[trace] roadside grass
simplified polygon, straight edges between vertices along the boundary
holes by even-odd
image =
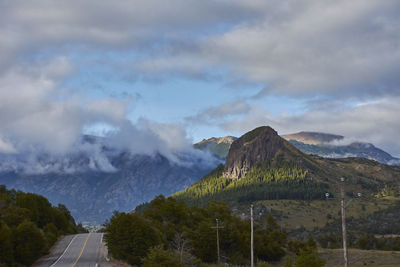
[[[361,266],[378,267],[396,267],[400,266],[400,251],[383,251],[369,250],[349,249],[348,252],[349,262],[349,266],[356,267]],[[327,261],[325,266],[334,267],[340,267],[344,265],[343,254],[343,249],[325,249],[319,248],[318,251],[319,251],[318,256]]]

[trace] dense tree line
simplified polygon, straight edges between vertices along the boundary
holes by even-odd
[[[144,207],[141,215],[134,213],[129,214],[116,212],[106,224],[105,229],[106,233],[105,237],[109,250],[113,257],[127,262],[133,265],[144,266],[197,266],[202,262],[210,263],[217,262],[216,228],[216,218],[223,227],[219,230],[221,261],[241,265],[249,263],[250,253],[250,225],[249,220],[243,220],[232,214],[231,210],[225,203],[210,201],[205,208],[189,206],[184,202],[170,198],[159,196]],[[271,216],[267,219],[255,223],[255,257],[261,261],[278,261],[286,254],[284,247],[287,243],[286,234],[275,222]],[[160,265],[161,262],[168,262],[168,265]]]
[[[225,178],[222,175],[224,169],[223,165],[218,166],[215,170],[187,189],[177,193],[173,196],[179,199],[183,199],[190,204],[200,205],[202,202],[210,200],[226,201],[251,202],[259,200],[286,199],[299,199],[303,200],[322,199],[329,188],[328,184],[313,181],[309,176],[308,172],[293,163],[283,161],[273,164],[269,162],[253,166],[246,177],[236,180]]]
[[[12,190],[8,190],[3,184],[0,187],[0,266],[29,266],[52,246],[60,235],[72,233],[76,233],[78,229],[73,218],[68,210],[65,206],[60,204],[56,207],[52,206],[46,198],[35,194]]]

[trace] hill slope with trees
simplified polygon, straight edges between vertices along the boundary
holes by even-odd
[[[64,205],[52,206],[48,200],[42,196],[30,193],[25,193],[21,191],[9,190],[2,184],[0,187],[0,266],[28,266],[48,251],[51,246],[55,243],[58,237],[62,235],[75,233],[82,229],[77,226],[73,218],[68,210]]]
[[[172,195],[178,199],[183,199],[189,203],[199,205],[203,202],[210,200],[219,200],[231,202],[249,202],[257,200],[280,199],[298,199],[303,200],[324,199],[326,191],[332,196],[338,195],[338,189],[337,185],[341,177],[346,177],[347,189],[357,192],[361,192],[367,197],[373,197],[383,190],[390,191],[395,195],[399,195],[400,175],[400,167],[381,164],[375,161],[360,158],[328,159],[303,153],[281,137],[270,127],[259,127],[247,133],[232,143],[225,165],[220,165],[213,171],[188,188]]]

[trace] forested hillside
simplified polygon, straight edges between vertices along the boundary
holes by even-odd
[[[209,200],[215,200],[233,202],[250,202],[258,200],[275,199],[301,199],[305,200],[318,199],[324,199],[325,192],[329,191],[329,184],[315,181],[307,174],[309,173],[293,163],[283,163],[279,165],[272,165],[268,163],[254,165],[245,178],[235,180],[223,177],[224,166],[222,165],[190,187],[173,195],[176,199],[184,199],[189,203],[198,205]]]
[[[199,205],[210,200],[218,200],[233,203],[253,202],[259,200],[285,199],[300,200],[309,200],[324,199],[327,192],[331,197],[338,196],[338,183],[341,177],[345,178],[348,190],[362,192],[365,197],[372,198],[383,190],[389,191],[396,196],[399,194],[400,176],[400,168],[379,163],[371,160],[355,158],[339,159],[326,159],[321,157],[304,154],[278,135],[271,127],[259,127],[247,133],[232,143],[225,165],[220,165],[213,171],[185,190],[175,193],[173,197],[184,200],[191,204]]]
[[[67,208],[61,204],[56,207],[51,205],[45,197],[35,194],[12,190],[8,190],[3,184],[0,187],[0,266],[29,266],[42,255],[46,253],[55,242],[60,235],[75,233],[82,229],[76,225],[74,220]]]

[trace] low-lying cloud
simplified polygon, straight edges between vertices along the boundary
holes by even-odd
[[[189,161],[184,162],[179,155],[183,153],[190,154],[205,161],[209,155],[202,152],[194,151],[184,129],[181,125],[156,123],[142,118],[135,124],[127,119],[127,106],[132,104],[126,101],[104,98],[88,100],[84,97],[69,97],[64,95],[69,91],[62,88],[62,80],[72,72],[73,68],[66,58],[58,58],[53,61],[38,63],[34,66],[13,68],[0,75],[0,141],[1,171],[21,171],[29,173],[39,173],[61,171],[67,173],[85,170],[116,171],[110,162],[110,157],[102,147],[107,145],[109,149],[153,156],[160,154],[176,164],[189,164]],[[101,142],[83,142],[82,135],[86,127],[98,124],[109,125],[112,130]]]
[[[323,109],[316,109],[303,113],[295,115],[291,114],[285,114],[276,116],[272,116],[267,109],[253,105],[250,111],[236,117],[227,121],[222,120],[218,125],[222,129],[231,133],[240,134],[262,125],[269,125],[277,130],[281,134],[287,134],[302,131],[313,131],[343,135],[346,138],[339,144],[348,144],[355,141],[368,142],[373,144],[387,151],[396,157],[400,157],[400,146],[398,142],[398,134],[400,131],[400,121],[397,116],[400,114],[399,97],[393,98],[385,98],[372,102],[345,107],[337,107],[331,111]]]

